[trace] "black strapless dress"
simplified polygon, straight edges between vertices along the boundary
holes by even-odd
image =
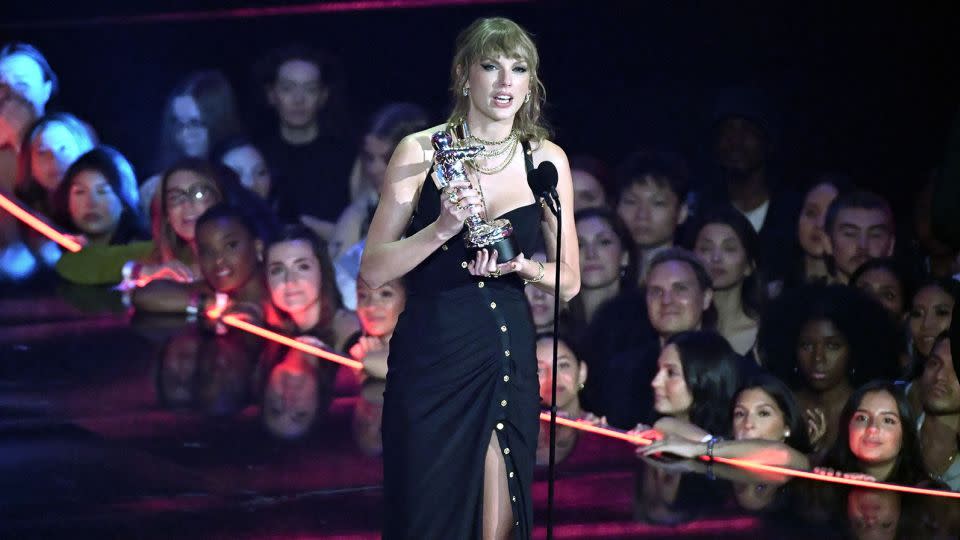
[[[461,231],[406,276],[408,300],[391,339],[382,428],[384,457],[385,539],[481,539],[484,462],[491,434],[495,432],[504,458],[513,511],[515,538],[529,539],[532,529],[531,489],[538,431],[539,394],[535,350],[535,329],[523,291],[523,280],[513,273],[498,279],[471,276],[466,268],[469,258]],[[521,250],[527,256],[534,251],[540,232],[540,205],[535,203],[511,210],[502,216],[511,221]],[[412,235],[434,221],[440,212],[439,193],[428,173],[407,235]],[[533,167],[528,146],[523,145],[529,179]]]

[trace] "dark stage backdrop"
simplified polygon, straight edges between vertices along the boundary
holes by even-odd
[[[264,119],[250,70],[254,59],[273,46],[300,40],[339,54],[347,74],[350,112],[361,131],[370,113],[385,102],[403,100],[421,103],[442,120],[448,108],[448,71],[455,34],[478,16],[501,15],[513,18],[537,35],[555,138],[570,153],[589,152],[613,163],[641,143],[676,148],[702,164],[713,96],[719,87],[754,84],[770,93],[778,106],[782,135],[781,176],[794,184],[820,168],[845,170],[903,206],[941,154],[946,130],[958,100],[958,11],[928,2],[867,3],[817,2],[542,2],[346,12],[324,14],[155,23],[47,24],[43,21],[231,7],[276,7],[280,2],[125,2],[113,8],[74,2],[8,4],[0,25],[0,40],[26,40],[45,50],[62,80],[62,91],[53,108],[71,111],[94,124],[104,140],[130,155],[142,176],[151,174],[162,104],[168,91],[186,71],[203,68],[221,68],[233,81],[250,124]]]

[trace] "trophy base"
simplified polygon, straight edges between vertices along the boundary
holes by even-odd
[[[485,223],[480,227],[473,230],[467,235],[466,242],[468,251],[473,255],[480,249],[494,250],[498,252],[498,264],[510,261],[520,255],[521,251],[513,234],[512,225],[506,220],[497,220],[492,223]]]

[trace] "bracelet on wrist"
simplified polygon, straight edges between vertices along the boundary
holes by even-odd
[[[543,278],[545,274],[545,267],[543,263],[539,261],[533,261],[539,265],[539,271],[538,275],[534,278],[530,279],[524,279],[524,284],[540,282]]]

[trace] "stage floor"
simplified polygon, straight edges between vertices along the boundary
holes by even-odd
[[[221,336],[189,325],[181,318],[131,317],[114,292],[51,285],[43,294],[6,289],[0,302],[0,538],[167,538],[190,539],[333,538],[356,539],[377,538],[381,515],[382,464],[378,456],[379,389],[375,383],[360,384],[346,368],[340,369],[330,409],[304,440],[278,440],[264,426],[257,395],[264,373],[236,335]],[[776,479],[751,477],[737,471],[712,470],[714,476],[736,480],[709,479],[697,463],[641,463],[627,443],[564,431],[556,491],[555,538],[845,538],[849,537],[908,538],[955,537],[960,530],[960,503],[866,490],[839,490],[795,482],[780,486]],[[542,469],[534,486],[537,539],[545,536],[547,483]]]

